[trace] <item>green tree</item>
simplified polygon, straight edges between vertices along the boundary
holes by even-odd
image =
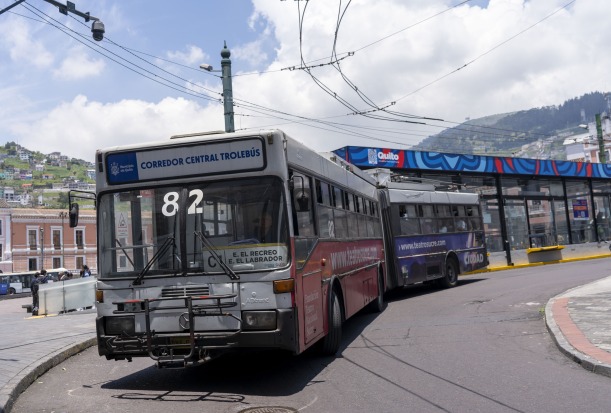
[[[68,208],[69,202],[69,194],[66,192],[60,192],[58,198],[58,203],[60,208]]]

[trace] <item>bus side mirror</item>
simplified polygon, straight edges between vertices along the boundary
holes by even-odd
[[[308,196],[309,188],[305,188],[305,180],[303,176],[297,175],[291,179],[291,187],[293,190],[295,201],[295,208],[297,212],[306,212],[310,211],[310,197]],[[301,188],[299,189],[296,188],[296,183],[297,179],[301,181]]]
[[[310,211],[310,199],[308,195],[307,195],[305,191],[302,191],[297,195],[296,200],[297,212],[306,212]]]
[[[73,228],[77,226],[78,225],[79,211],[79,205],[76,203],[72,203],[70,207],[69,215],[69,219],[70,227]]]

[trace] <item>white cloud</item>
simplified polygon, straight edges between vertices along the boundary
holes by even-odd
[[[200,63],[205,63],[205,59],[209,59],[209,56],[205,54],[201,48],[191,45],[186,46],[186,51],[167,51],[167,57],[171,60],[190,66],[198,67]]]
[[[13,61],[22,64],[30,64],[40,68],[50,67],[54,60],[53,54],[47,50],[42,39],[35,39],[29,25],[24,24],[23,20],[15,19],[6,19],[0,26],[0,44],[9,51],[10,57]]]
[[[268,60],[268,56],[262,49],[262,41],[259,40],[247,43],[231,49],[231,58],[239,59],[247,61],[250,65],[256,66]]]
[[[326,63],[332,60],[339,2],[321,1],[307,2],[301,33],[298,18],[298,5],[303,13],[306,2],[253,0],[254,10],[245,22],[226,21],[232,36],[227,38],[232,53],[233,93],[236,100],[236,128],[280,127],[317,150],[331,150],[344,145],[411,145],[442,129],[347,115],[355,110],[374,109],[358,95],[363,93],[376,107],[394,103],[390,110],[454,121],[554,104],[594,91],[611,91],[611,80],[607,73],[611,63],[611,54],[606,53],[611,30],[604,12],[608,2],[601,0],[578,1],[562,10],[569,0],[497,0],[470,2],[443,13],[458,0],[387,0],[342,2],[342,7],[350,4],[342,19],[335,46],[342,73]],[[150,90],[176,97],[179,93],[122,69],[109,73],[117,65],[109,64],[99,78],[99,90],[86,89],[93,102],[73,94],[55,97],[66,101],[37,121],[25,123],[0,114],[0,125],[24,140],[45,144],[48,149],[76,150],[73,156],[91,158],[96,147],[168,137],[173,134],[223,129],[223,111],[219,104],[202,105],[195,97],[140,100],[125,100],[134,96],[144,98]],[[38,50],[39,64],[49,65],[54,56],[24,28],[0,25],[0,46],[15,59],[32,59],[31,50]],[[151,45],[167,51],[184,39],[166,43],[152,38],[152,27],[125,12],[121,27],[133,27],[145,46],[139,48],[160,57],[164,54]],[[165,54],[169,59],[194,68],[205,62],[218,68],[218,42],[211,57],[193,44]],[[182,77],[171,79],[182,86],[187,78],[201,84],[204,75],[175,65],[170,71]],[[283,113],[349,124],[354,129],[309,123]],[[279,70],[300,65],[302,57],[312,68],[312,73],[327,91],[303,70]],[[19,70],[6,70],[0,60],[0,88],[6,88],[2,81]],[[221,79],[209,78],[206,87],[220,91]],[[251,103],[279,111],[275,113],[252,109]],[[17,101],[26,103],[35,100],[19,97],[20,90],[11,92]],[[264,74],[241,76],[254,66]],[[345,99],[350,108],[341,105],[335,97]],[[231,25],[246,27],[246,35]],[[15,49],[17,44],[25,45],[27,52]],[[453,124],[435,122],[446,128]],[[346,52],[356,52],[347,58]]]
[[[78,46],[69,50],[67,57],[64,58],[59,67],[59,68],[53,71],[53,76],[58,79],[63,80],[76,80],[99,75],[105,66],[105,62],[102,58],[94,59],[89,56],[83,47]]]
[[[205,108],[191,101],[181,98],[167,98],[157,103],[153,103],[136,100],[123,100],[115,103],[105,104],[89,101],[85,95],[79,95],[72,100],[57,107],[44,118],[34,123],[22,123],[16,126],[14,131],[19,137],[19,142],[26,147],[45,153],[56,151],[60,148],[66,155],[86,160],[93,161],[96,149],[113,146],[151,141],[166,140],[173,135],[213,129],[223,129],[221,105],[215,105]]]

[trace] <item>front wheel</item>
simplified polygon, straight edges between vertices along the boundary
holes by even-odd
[[[447,258],[445,265],[445,273],[443,277],[437,281],[440,288],[451,288],[457,286],[458,272],[458,267],[456,261],[451,258]]]
[[[16,294],[16,290],[13,288],[9,288],[8,293],[9,295],[13,295]]]
[[[328,332],[322,340],[321,349],[321,354],[327,356],[335,355],[339,349],[341,343],[342,329],[342,316],[340,304],[340,300],[334,290],[332,290],[331,305],[329,309],[329,321]]]

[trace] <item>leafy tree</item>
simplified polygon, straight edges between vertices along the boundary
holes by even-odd
[[[58,203],[60,208],[68,208],[69,202],[69,196],[67,192],[60,192],[58,198]]]

